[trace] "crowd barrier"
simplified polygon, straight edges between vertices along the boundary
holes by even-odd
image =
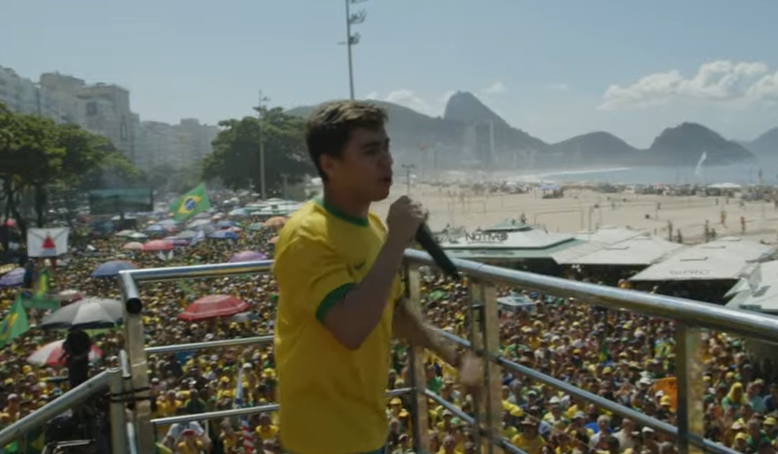
[[[461,347],[472,350],[485,359],[483,395],[472,417],[426,389],[423,353],[419,347],[410,348],[410,380],[408,388],[391,391],[392,395],[412,394],[412,413],[415,453],[429,453],[427,400],[432,400],[477,429],[473,432],[482,453],[493,454],[501,452],[523,453],[502,436],[501,370],[506,368],[620,416],[632,419],[640,426],[650,427],[675,439],[679,453],[737,453],[728,448],[704,439],[703,394],[705,389],[700,345],[702,329],[726,332],[768,343],[778,343],[778,318],[699,302],[572,281],[455,259],[460,272],[468,277],[472,315],[468,340],[440,330],[439,334]],[[615,310],[625,310],[676,321],[676,373],[678,390],[676,427],[509,360],[500,356],[497,283],[527,289]],[[56,415],[83,402],[91,395],[110,385],[111,396],[132,396],[135,404],[130,418],[126,416],[124,399],[114,399],[111,408],[113,453],[154,452],[154,425],[229,417],[274,411],[279,407],[270,405],[156,419],[151,419],[147,355],[266,343],[273,338],[268,336],[164,346],[144,346],[143,305],[138,286],[145,283],[168,280],[223,277],[241,274],[268,272],[272,261],[251,262],[121,271],[119,279],[125,302],[124,324],[126,361],[123,369],[104,372],[0,432],[0,447],[43,424]],[[428,254],[416,251],[406,251],[404,265],[407,297],[412,304],[420,305],[420,266],[435,266]]]

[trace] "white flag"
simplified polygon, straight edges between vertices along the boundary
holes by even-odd
[[[69,228],[47,228],[43,229],[37,228],[28,229],[27,242],[28,256],[36,258],[50,258],[65,254],[68,249],[68,240]]]

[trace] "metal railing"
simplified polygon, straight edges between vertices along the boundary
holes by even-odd
[[[618,415],[675,438],[680,452],[736,453],[731,450],[703,438],[703,369],[700,346],[702,328],[727,332],[769,343],[778,343],[778,318],[728,309],[710,304],[572,281],[460,260],[454,260],[460,271],[468,277],[472,316],[467,340],[439,330],[439,334],[463,348],[472,349],[487,359],[484,369],[484,397],[471,416],[426,389],[423,356],[419,347],[410,348],[410,388],[392,391],[397,394],[411,393],[415,452],[429,452],[426,430],[428,426],[427,404],[429,400],[447,409],[464,421],[477,427],[473,435],[484,453],[493,454],[500,449],[517,454],[521,452],[502,436],[501,368],[513,371]],[[505,284],[563,297],[574,297],[577,301],[613,309],[622,309],[676,321],[676,374],[678,387],[677,428],[671,425],[501,357],[496,284]],[[271,405],[151,420],[147,355],[270,342],[271,336],[166,346],[144,346],[143,309],[138,284],[155,281],[215,277],[264,272],[270,269],[271,261],[121,271],[119,278],[125,300],[125,346],[129,377],[125,386],[134,392],[135,402],[132,421],[124,441],[114,440],[115,453],[135,452],[152,452],[154,441],[153,427],[157,425],[274,411],[278,406]],[[88,397],[95,390],[79,387],[66,394],[67,399],[58,399],[0,432],[0,447]],[[412,304],[420,305],[420,266],[435,266],[428,255],[417,251],[406,251],[405,258],[406,295]],[[106,371],[89,381],[92,388],[113,382]],[[122,419],[117,408],[111,415]],[[121,438],[118,429],[114,437]]]

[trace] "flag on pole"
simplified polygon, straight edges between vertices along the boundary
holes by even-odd
[[[254,448],[253,437],[246,415],[240,417],[241,430],[239,431],[244,454],[254,453]],[[236,408],[243,408],[242,398],[243,386],[243,370],[242,366],[239,370],[236,382],[235,399],[235,404]]]
[[[9,342],[25,333],[29,328],[26,311],[25,310],[20,296],[17,296],[10,312],[0,323],[0,348],[5,347]]]
[[[178,221],[184,220],[210,209],[210,202],[207,195],[206,186],[202,183],[174,202],[170,207],[170,211],[173,215],[173,220]]]

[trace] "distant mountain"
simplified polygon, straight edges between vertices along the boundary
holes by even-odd
[[[641,155],[640,150],[630,145],[621,139],[609,133],[600,131],[577,136],[551,145],[552,152],[580,160],[580,164],[593,165],[620,163],[626,164],[635,162]]]
[[[400,105],[381,101],[371,101],[387,110],[389,118],[387,129],[392,139],[392,147],[411,162],[427,159],[428,164],[433,164],[429,152],[421,158],[420,149],[430,146],[434,149],[434,160],[443,168],[459,169],[477,167],[498,170],[532,167],[536,169],[553,168],[582,168],[605,165],[616,166],[628,165],[679,166],[695,166],[703,151],[707,152],[707,165],[722,165],[756,160],[754,154],[741,144],[725,139],[715,132],[699,124],[689,123],[666,129],[656,138],[648,150],[640,150],[608,132],[594,132],[574,137],[551,145],[509,124],[471,93],[458,92],[449,99],[442,117],[431,117]],[[778,127],[749,144],[761,150],[772,150],[778,157]],[[291,115],[308,116],[316,106],[304,106],[288,110]]]
[[[770,158],[774,159],[778,158],[778,126],[764,133],[751,142],[746,144],[746,147],[756,155],[761,158]]]
[[[724,165],[742,162],[756,161],[755,156],[742,145],[734,141],[727,140],[717,133],[699,124],[686,122],[676,127],[665,129],[653,142],[645,156],[645,164],[666,165],[695,166],[703,152],[707,153],[706,165]]]

